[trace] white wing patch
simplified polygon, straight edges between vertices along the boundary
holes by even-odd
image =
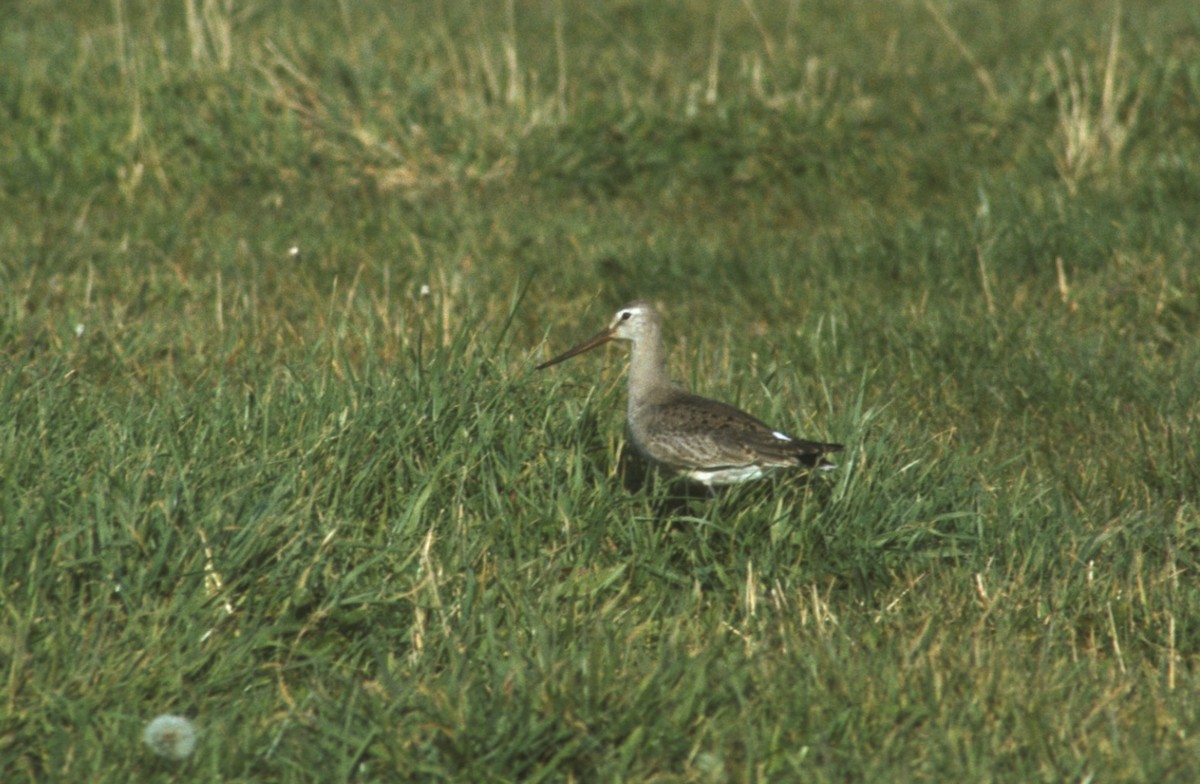
[[[773,431],[772,434],[776,439],[783,441],[789,442],[795,439],[779,431]]]

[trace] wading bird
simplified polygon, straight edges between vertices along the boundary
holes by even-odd
[[[808,441],[787,434],[730,405],[696,395],[670,381],[666,372],[660,317],[652,304],[639,300],[620,308],[607,328],[589,340],[538,366],[543,369],[614,340],[631,343],[627,419],[634,445],[643,456],[677,474],[711,488],[753,480],[783,468],[830,470],[836,466],[824,457],[843,449],[843,445]]]

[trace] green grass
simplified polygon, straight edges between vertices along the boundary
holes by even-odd
[[[97,4],[20,3],[0,28],[0,773],[2,781],[1191,781],[1200,755],[1200,240],[1200,14],[1189,0],[1116,11],[1083,1],[1002,3],[991,9],[931,3],[349,3],[296,6],[121,1]],[[714,504],[672,502],[678,488],[625,459],[623,353],[600,351],[540,374],[533,365],[600,328],[617,306],[640,296],[664,308],[675,375],[700,392],[728,400],[790,430],[848,445],[841,470],[806,483],[784,478],[730,491]],[[179,763],[155,758],[140,740],[143,726],[162,712],[189,715],[201,729],[196,754]]]

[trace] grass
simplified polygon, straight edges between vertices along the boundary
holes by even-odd
[[[1134,12],[1076,1],[961,10],[940,3],[672,4],[334,4],[278,10],[209,0],[163,5],[124,0],[91,8],[22,3],[0,31],[0,406],[0,776],[5,780],[399,781],[1190,781],[1199,755],[1200,355],[1200,251],[1193,228],[1200,205],[1200,15],[1181,0]],[[848,444],[841,470],[806,483],[784,478],[730,491],[714,504],[671,502],[679,489],[625,458],[622,354],[601,351],[541,374],[532,365],[598,329],[618,305],[640,296],[663,307],[677,377],[791,430]],[[183,762],[157,758],[140,741],[144,725],[169,712],[197,722],[197,751]]]

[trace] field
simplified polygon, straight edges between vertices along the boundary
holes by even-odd
[[[54,3],[14,3],[0,31],[0,781],[453,782],[1189,782],[1200,765],[1200,9],[1193,0],[1146,4],[889,2],[402,2],[239,4],[228,1]],[[796,434],[847,444],[838,470],[812,478],[786,474],[704,500],[632,459],[623,427],[626,350],[609,347],[539,373],[533,366],[601,329],[618,306],[640,297],[662,308],[675,378]],[[160,713],[190,717],[199,732],[194,753],[177,760],[155,756],[141,732]]]

